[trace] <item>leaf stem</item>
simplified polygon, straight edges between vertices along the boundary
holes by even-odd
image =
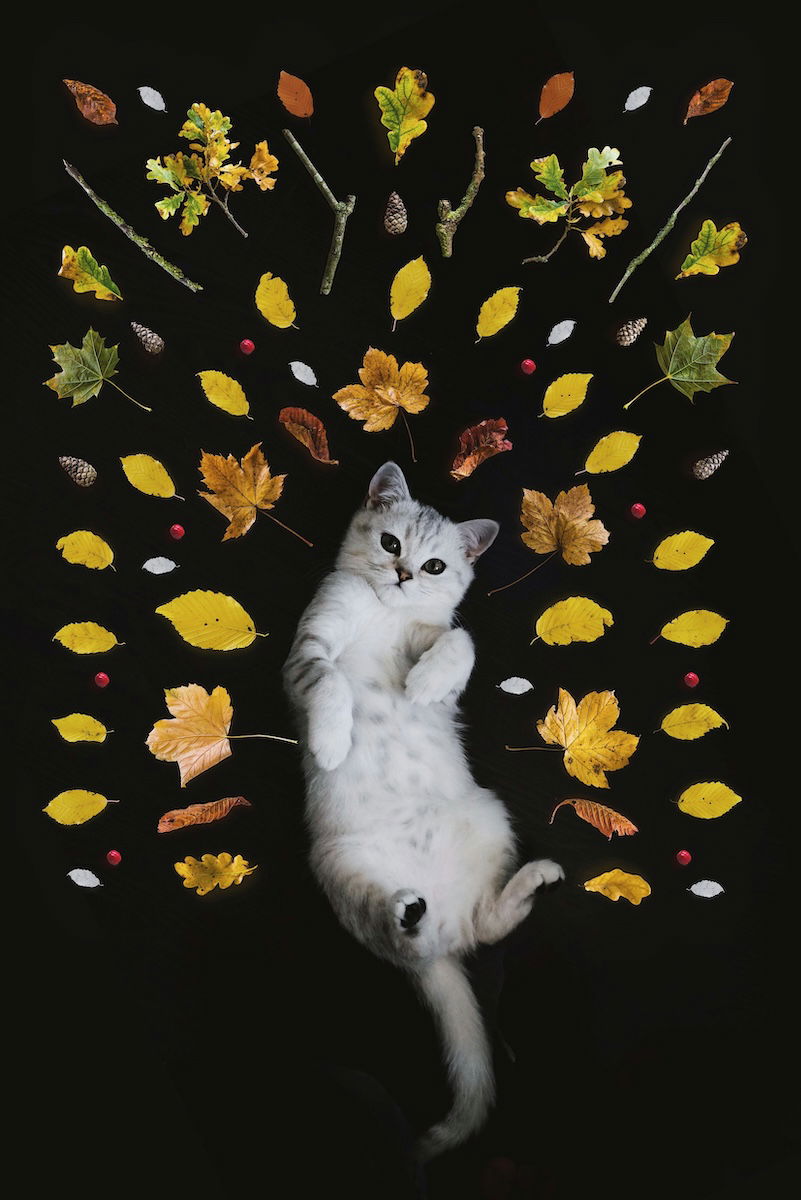
[[[356,200],[355,195],[348,195],[344,201],[338,201],[330,188],[290,130],[284,129],[282,133],[299,158],[325,198],[334,215],[334,229],[320,289],[321,294],[326,295],[330,293],[341,253],[346,223],[355,206]]]
[[[210,187],[207,193],[210,197],[222,210],[228,219],[242,236],[247,238],[248,234],[238,223],[231,213],[227,201],[227,193],[225,202],[220,200],[213,188]]]
[[[667,380],[669,378],[666,374],[650,384],[639,392],[629,401],[623,406],[624,410],[629,408],[638,398],[654,387]]]
[[[299,745],[298,740],[274,735],[262,734],[240,735],[232,735],[228,734],[227,740],[263,739],[268,739],[288,744]]]
[[[504,749],[508,751],[518,752],[519,751],[539,751],[562,752],[562,748],[558,747],[542,746],[531,746],[517,747],[505,745]]]
[[[147,412],[152,412],[153,410],[147,406],[143,405],[132,397],[120,387],[112,380],[108,379],[105,381],[113,386],[124,396],[130,400],[136,405]]]
[[[506,589],[527,578],[536,571],[545,565],[558,552],[555,550],[528,572],[507,584],[492,590],[486,594],[490,596]]]
[[[416,463],[417,462],[414,443],[411,431],[405,411],[401,407],[399,411],[400,411],[406,430],[410,445],[411,456],[412,462]]]
[[[311,542],[268,512],[265,512],[265,515],[275,522],[277,524],[287,531],[291,533],[305,543],[308,547],[313,548],[313,543]]]
[[[472,175],[462,200],[456,209],[452,209],[450,203],[445,199],[440,201],[438,207],[439,221],[434,228],[439,241],[443,257],[452,257],[453,239],[458,225],[471,207],[485,175],[485,156],[483,140],[483,129],[477,126],[472,131],[476,144],[475,162]]]

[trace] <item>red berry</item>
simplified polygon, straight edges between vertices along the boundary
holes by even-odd
[[[177,541],[183,538],[185,534],[185,530],[183,526],[179,524],[173,524],[169,530],[170,537]]]
[[[94,677],[94,683],[99,688],[104,688],[108,686],[110,682],[110,676],[106,673],[100,670]]]
[[[249,355],[253,353],[255,349],[255,343],[250,339],[246,338],[241,340],[239,347],[240,351],[245,355]]]
[[[112,849],[107,852],[106,859],[110,866],[118,866],[122,859],[122,856],[119,851]]]
[[[642,519],[646,514],[646,508],[643,504],[638,502],[633,504],[630,509],[631,515],[636,519]]]
[[[520,370],[526,375],[532,375],[536,369],[536,364],[534,360],[526,357],[520,364]]]
[[[686,850],[680,850],[675,856],[676,862],[682,866],[687,866],[692,860],[692,856],[690,852]]]
[[[691,671],[686,673],[683,680],[686,686],[690,688],[695,688],[700,682],[699,676],[694,672]]]

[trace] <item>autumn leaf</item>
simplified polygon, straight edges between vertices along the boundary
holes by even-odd
[[[282,70],[280,74],[277,89],[277,94],[286,110],[294,116],[302,118],[310,117],[313,113],[314,107],[312,94],[308,86],[302,79]]]
[[[359,370],[360,384],[348,385],[334,393],[333,398],[351,418],[364,421],[364,431],[373,432],[388,429],[394,424],[400,410],[413,414],[423,411],[430,401],[424,390],[429,383],[426,368],[420,363],[405,362],[399,369],[396,357],[371,347],[365,353],[363,366]]]
[[[91,871],[85,868],[75,868],[66,873],[67,875],[77,886],[89,888],[99,887],[103,886],[99,878]]]
[[[517,188],[506,193],[505,198],[507,203],[512,207],[517,209],[522,218],[535,220],[538,224],[554,223],[567,213],[569,206],[568,200],[552,200],[539,194],[533,196],[523,189]]]
[[[318,382],[314,369],[304,362],[295,360],[289,363],[290,370],[296,379],[307,386],[314,387],[318,387]]]
[[[164,814],[158,822],[157,831],[161,833],[171,832],[189,826],[214,822],[225,818],[235,807],[242,806],[251,807],[250,802],[243,796],[235,796],[209,802],[191,805],[184,808],[172,810]]]
[[[697,703],[692,703],[677,707],[667,714],[662,721],[660,728],[670,736],[680,740],[695,740],[712,730],[724,726],[728,729],[728,724],[721,715],[708,705]]]
[[[99,720],[87,714],[79,713],[72,713],[65,717],[51,719],[51,722],[64,740],[71,743],[84,741],[99,743],[104,742],[109,731]]]
[[[708,114],[717,110],[727,102],[731,90],[734,85],[732,81],[724,79],[716,79],[698,89],[690,100],[683,124],[686,125],[689,119]]]
[[[734,334],[721,335],[713,333],[700,337],[694,337],[689,315],[682,324],[674,330],[666,333],[664,345],[655,345],[656,356],[660,367],[664,373],[659,379],[650,384],[623,406],[627,409],[644,393],[664,381],[669,381],[673,387],[691,400],[697,390],[708,392],[720,386],[735,382],[721,375],[716,368],[718,361],[729,348]]]
[[[703,222],[697,238],[692,242],[690,251],[682,264],[677,280],[699,274],[708,275],[716,275],[722,267],[735,264],[739,261],[739,252],[748,240],[738,222],[730,223],[718,230],[712,220],[708,219]]]
[[[720,614],[704,609],[686,611],[665,625],[659,635],[670,641],[695,648],[712,644],[720,637],[729,621]]]
[[[99,125],[118,124],[116,117],[116,105],[106,94],[91,85],[74,80],[64,79],[63,81],[72,95],[79,110],[84,117],[91,122]]]
[[[632,835],[638,831],[637,827],[627,818],[613,809],[593,801],[582,799],[565,799],[557,804],[552,811],[549,823],[553,823],[557,811],[565,805],[572,805],[577,815],[607,836],[610,841],[615,832],[620,836]]]
[[[217,763],[230,756],[232,752],[228,736],[233,717],[233,710],[228,692],[222,686],[215,687],[210,694],[197,683],[165,690],[165,699],[171,718],[157,720],[145,743],[154,756],[161,761],[174,762],[179,764],[181,787]]]
[[[507,438],[508,428],[504,418],[484,420],[464,430],[459,436],[459,449],[450,471],[451,476],[455,479],[462,480],[470,476],[480,464],[490,457],[513,448],[511,443]]]
[[[64,245],[62,252],[62,262],[58,275],[73,282],[73,290],[77,293],[94,292],[98,299],[109,301],[123,299],[120,290],[111,278],[107,267],[99,265],[88,248],[84,246],[79,247],[77,251],[68,245]]]
[[[551,606],[542,613],[535,625],[536,636],[549,645],[567,645],[576,642],[592,642],[603,636],[606,628],[614,623],[611,613],[593,601],[585,597],[570,597]]]
[[[638,875],[625,872],[620,869],[614,869],[585,882],[583,886],[586,891],[597,892],[614,901],[622,897],[635,905],[639,905],[642,900],[651,894],[651,887],[644,878]]]
[[[743,799],[729,787],[718,780],[694,784],[686,789],[681,795],[678,801],[678,808],[689,815],[704,819],[713,819],[723,815]]]
[[[647,103],[653,90],[651,86],[641,86],[631,91],[627,97],[624,107],[624,111],[628,112],[638,109]]]
[[[171,498],[176,496],[175,484],[161,462],[147,454],[135,454],[121,457],[120,461],[124,474],[133,487],[148,495],[163,498]]]
[[[235,416],[245,415],[249,414],[249,404],[242,386],[234,379],[221,372],[212,370],[207,370],[196,373],[206,396],[215,406]]]
[[[718,882],[709,880],[700,880],[687,889],[690,893],[703,898],[711,898],[724,893],[724,889]]]
[[[245,648],[253,643],[257,636],[268,636],[255,631],[252,618],[242,606],[232,597],[223,593],[200,590],[195,590],[183,594],[158,607],[155,611],[169,620],[181,637],[191,645],[201,648],[223,651]]]
[[[429,114],[435,102],[435,98],[428,90],[428,80],[424,72],[401,66],[396,77],[394,91],[382,85],[376,88],[374,94],[381,110],[381,124],[387,128],[390,148],[395,153],[395,165],[399,162],[412,140],[422,135],[428,127],[425,117]]]
[[[163,97],[159,91],[147,85],[144,85],[137,88],[140,98],[145,105],[156,111],[162,112],[166,112],[166,104]]]
[[[46,814],[59,824],[66,825],[83,824],[104,810],[109,802],[107,798],[101,794],[81,789],[74,789],[62,792],[52,799],[43,810]]]
[[[708,551],[714,544],[714,540],[696,532],[687,530],[667,537],[660,542],[654,554],[653,564],[660,569],[674,571],[683,570],[693,567],[703,559]]]
[[[243,536],[254,523],[257,512],[270,510],[282,494],[285,475],[272,476],[261,448],[261,443],[256,443],[239,462],[230,453],[227,457],[203,452],[199,468],[206,486],[210,489],[209,493],[198,493],[230,521],[223,536],[223,541]]]
[[[330,455],[325,427],[318,417],[303,408],[287,407],[279,412],[278,419],[291,435],[304,445],[316,460],[331,465],[337,465],[339,460],[333,460]]]
[[[543,400],[543,413],[550,418],[556,418],[572,411],[581,405],[585,399],[589,383],[593,377],[593,374],[570,373],[561,376],[551,383],[546,390]]]
[[[530,166],[538,182],[542,183],[546,188],[559,198],[564,200],[568,200],[568,191],[564,182],[564,174],[555,153],[532,161]]]
[[[585,462],[584,469],[587,473],[597,474],[615,471],[628,464],[637,452],[642,436],[622,431],[616,431],[601,438],[590,453]]]
[[[260,277],[255,296],[256,305],[260,313],[270,323],[276,327],[283,328],[293,327],[296,315],[296,311],[285,281],[267,272]]]
[[[518,695],[524,694],[533,689],[533,684],[526,678],[513,676],[508,678],[497,685],[500,689],[509,694]]]
[[[175,870],[183,879],[183,887],[195,889],[198,895],[205,895],[216,887],[227,890],[231,885],[241,883],[244,878],[257,870],[256,866],[250,867],[247,861],[239,854],[234,857],[226,852],[219,855],[205,854],[198,860],[189,855],[182,861],[174,864]]]
[[[599,519],[591,519],[595,509],[588,487],[584,484],[559,493],[553,503],[542,493],[524,488],[521,521],[527,531],[521,535],[523,542],[538,554],[560,552],[565,562],[574,565],[587,565],[590,561],[590,554],[599,550],[609,541],[609,534]]]
[[[113,382],[113,376],[117,374],[118,346],[106,346],[103,337],[90,328],[84,337],[80,349],[68,343],[50,346],[53,358],[62,371],[44,383],[61,398],[72,398],[72,407],[76,406],[99,394],[104,382],[109,383],[139,407],[148,411],[152,410],[135,400]]]
[[[62,626],[55,634],[53,640],[57,641],[73,652],[81,654],[106,652],[116,645],[122,645],[112,632],[94,622],[77,622]]]
[[[113,564],[114,554],[110,546],[99,536],[89,531],[79,530],[62,537],[57,541],[56,546],[66,561],[72,564],[81,565],[91,569],[105,569]]]
[[[508,286],[500,289],[495,292],[481,305],[476,326],[476,331],[481,339],[495,334],[512,320],[517,311],[521,287]]]
[[[264,140],[255,145],[254,152],[249,165],[249,174],[261,191],[273,190],[277,181],[271,176],[278,168],[279,162],[276,156],[269,151],[268,142]]]
[[[572,71],[553,75],[546,82],[542,88],[539,102],[539,120],[549,118],[565,108],[572,98],[574,93],[574,75]]]
[[[404,319],[419,307],[427,297],[431,284],[431,275],[427,265],[421,256],[408,263],[397,272],[393,280],[390,291],[390,310],[395,322]]]
[[[639,736],[612,728],[619,717],[619,706],[614,693],[609,691],[588,693],[577,706],[572,696],[564,689],[560,688],[558,702],[536,726],[544,741],[564,748],[564,762],[567,772],[587,785],[603,788],[609,788],[606,772],[624,768],[639,744]]]
[[[590,256],[599,259],[605,257],[606,249],[601,240],[606,237],[615,236],[623,232],[628,225],[628,221],[622,217],[614,218],[608,217],[580,231],[581,235],[589,249]]]

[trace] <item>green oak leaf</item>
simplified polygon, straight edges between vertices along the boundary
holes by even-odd
[[[708,219],[703,222],[697,238],[691,244],[690,252],[685,259],[676,278],[684,278],[699,274],[714,275],[718,273],[721,266],[733,265],[740,259],[739,251],[747,242],[747,237],[738,222],[732,222],[718,230],[712,220]]]
[[[551,200],[541,195],[533,197],[522,189],[506,192],[506,200],[509,205],[518,209],[520,217],[533,219],[541,224],[556,221],[566,213],[568,208],[568,201]]]
[[[716,364],[729,347],[734,334],[723,335],[714,333],[701,337],[694,337],[689,316],[676,330],[666,332],[664,345],[655,347],[657,359],[666,379],[678,390],[692,400],[695,391],[710,391],[717,387],[734,382],[717,372]]]
[[[613,165],[621,165],[618,149],[606,146],[600,151],[595,147],[588,149],[588,160],[584,163],[581,178],[571,189],[574,196],[578,198],[589,198],[590,194],[598,190],[606,179],[606,168]]]
[[[76,406],[99,394],[104,382],[108,382],[129,399],[147,411],[152,411],[132,398],[111,380],[117,373],[117,365],[119,358],[117,346],[106,346],[103,337],[90,328],[84,337],[80,349],[67,343],[50,347],[55,363],[61,367],[61,372],[45,382],[61,398],[72,398],[72,407]]]
[[[561,199],[568,199],[568,193],[563,180],[563,171],[555,154],[534,160],[530,165],[535,174],[536,180]]]
[[[160,158],[152,158],[147,160],[146,165],[148,169],[146,179],[153,180],[171,187],[174,191],[178,191],[181,186],[172,170],[167,166],[161,164]]]
[[[76,250],[67,244],[62,250],[62,264],[58,273],[60,277],[70,279],[73,283],[74,292],[81,293],[92,291],[99,299],[106,300],[121,299],[122,295],[118,287],[111,277],[107,267],[98,263],[87,246],[81,246]]]
[[[185,195],[181,190],[170,195],[155,203],[156,208],[165,220],[176,213],[183,203]]]
[[[198,224],[200,217],[205,214],[209,206],[209,199],[205,195],[191,191],[183,193],[184,199],[184,204],[179,228],[182,234],[189,235],[194,227]]]

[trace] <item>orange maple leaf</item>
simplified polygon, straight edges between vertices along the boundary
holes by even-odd
[[[165,690],[165,701],[173,718],[157,720],[145,743],[158,760],[178,763],[182,789],[193,778],[232,754],[228,735],[233,718],[233,710],[229,694],[225,688],[218,686],[210,694],[199,684],[190,684]]]
[[[364,421],[364,431],[373,432],[389,429],[394,423],[401,408],[409,413],[418,413],[427,407],[430,398],[423,393],[428,384],[427,369],[420,363],[405,362],[400,368],[395,357],[371,347],[365,353],[363,365],[359,370],[360,384],[349,385],[337,391],[332,398],[354,419]]]
[[[523,542],[537,553],[561,552],[564,561],[573,565],[584,565],[590,563],[590,554],[601,549],[609,541],[609,533],[598,519],[590,520],[595,510],[587,485],[583,484],[559,493],[553,503],[543,493],[523,488],[521,520],[527,531],[521,535]]]
[[[222,540],[244,536],[254,522],[257,512],[271,509],[282,493],[285,475],[272,476],[259,444],[252,447],[239,463],[233,455],[224,456],[203,452],[199,469],[211,493],[198,492],[209,503],[230,520]]]

